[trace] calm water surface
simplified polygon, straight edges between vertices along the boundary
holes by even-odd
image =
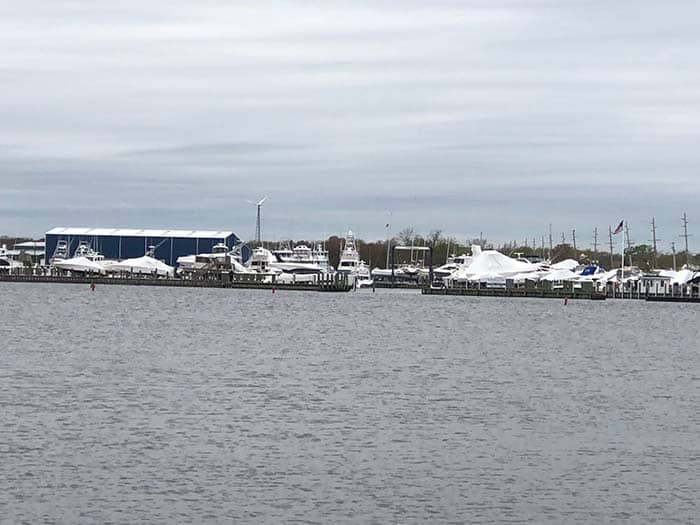
[[[2,311],[0,329],[0,522],[17,522],[305,522],[443,523],[448,522],[697,522],[700,512],[700,305],[670,305],[635,302],[571,302],[422,296],[412,292],[379,291],[335,294],[101,286],[92,294],[85,285],[0,284]]]

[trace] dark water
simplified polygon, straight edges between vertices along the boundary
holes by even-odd
[[[2,311],[0,338],[0,522],[379,522],[697,522],[700,516],[700,306],[572,301],[565,307],[559,301],[424,297],[412,292],[361,292],[341,295],[101,286],[92,294],[86,286],[0,284]]]

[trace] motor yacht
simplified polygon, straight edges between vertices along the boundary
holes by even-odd
[[[85,241],[81,241],[73,254],[73,258],[83,257],[90,260],[94,262],[101,262],[105,260],[104,256],[97,251],[93,249],[89,243]]]
[[[353,233],[350,229],[345,239],[343,249],[341,253],[337,271],[340,273],[351,275],[358,280],[371,280],[371,276],[369,268],[365,262],[361,260],[357,247],[356,241]]]
[[[234,253],[225,243],[217,243],[212,248],[211,253],[205,253],[178,257],[176,261],[177,263],[179,272],[188,272],[221,269],[231,269],[235,273],[250,273],[251,271],[239,262],[238,253]]]
[[[51,264],[56,261],[68,259],[69,257],[69,246],[66,240],[61,239],[57,241],[57,244],[53,254],[50,260]]]

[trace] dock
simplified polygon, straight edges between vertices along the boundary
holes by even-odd
[[[517,285],[511,280],[507,280],[505,286],[495,287],[487,287],[479,283],[463,283],[457,286],[447,287],[426,286],[421,289],[423,295],[445,295],[481,297],[518,298],[532,298],[586,300],[605,300],[607,296],[605,292],[595,290],[592,283],[583,283],[579,286],[574,286],[574,282],[565,282],[561,285],[555,286],[550,282],[545,281],[538,283],[527,282],[523,285]]]
[[[642,298],[649,302],[657,302],[680,303],[695,303],[700,304],[700,297],[694,296],[690,296],[656,295],[648,295]]]
[[[118,275],[111,276],[97,275],[93,276],[85,275],[15,274],[0,273],[0,282],[25,283],[38,283],[102,285],[156,286],[175,287],[241,289],[313,291],[320,292],[348,292],[354,288],[354,282],[345,275],[338,275],[320,276],[312,282],[304,281],[289,283],[281,283],[266,279],[264,275],[254,274],[235,274],[227,272],[211,272],[186,278],[180,277],[163,277],[131,275]]]
[[[572,290],[574,291],[515,288],[483,288],[475,287],[455,288],[433,287],[425,287],[420,290],[423,295],[441,295],[483,297],[514,298],[539,298],[552,299],[605,300],[607,296],[603,293],[592,291]]]

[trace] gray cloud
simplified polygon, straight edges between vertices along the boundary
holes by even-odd
[[[700,197],[698,141],[700,137],[700,37],[695,26],[700,10],[695,2],[499,1],[473,0],[330,2],[281,1],[241,5],[223,1],[96,4],[61,0],[49,3],[32,0],[0,7],[0,187],[0,231],[38,235],[55,225],[231,228],[245,237],[252,235],[254,212],[243,199],[271,193],[264,212],[264,230],[279,237],[318,237],[352,228],[365,238],[383,237],[388,209],[395,227],[440,228],[459,237],[484,232],[495,240],[541,237],[551,221],[556,231],[587,231],[627,217],[642,243],[650,217],[654,214],[673,240],[679,231],[679,215]]]

